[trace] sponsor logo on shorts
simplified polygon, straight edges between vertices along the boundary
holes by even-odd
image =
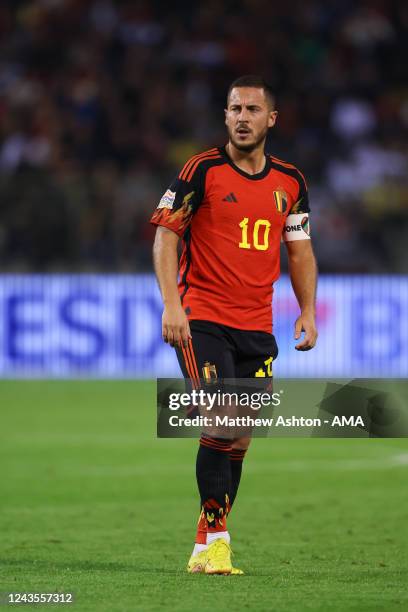
[[[208,361],[204,363],[204,367],[202,369],[204,381],[208,384],[214,384],[217,382],[218,378],[217,374],[216,367],[214,364],[210,364]]]

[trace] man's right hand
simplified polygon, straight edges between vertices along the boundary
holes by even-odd
[[[190,339],[192,338],[188,319],[184,311],[180,302],[176,304],[166,305],[165,306],[162,317],[162,334],[164,342],[169,343],[172,347],[177,346],[181,347],[182,346],[187,347]]]

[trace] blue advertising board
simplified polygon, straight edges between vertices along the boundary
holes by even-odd
[[[178,376],[179,372],[173,349],[161,342],[161,298],[153,275],[5,275],[0,277],[0,378],[24,377],[137,378]],[[319,336],[317,347],[310,352],[300,353],[294,349],[293,326],[299,310],[287,277],[282,277],[275,286],[274,305],[274,331],[279,347],[279,355],[274,368],[275,375],[286,377],[406,377],[408,373],[408,278],[399,276],[322,276],[319,282],[317,313]]]

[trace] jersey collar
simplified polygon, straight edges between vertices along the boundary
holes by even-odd
[[[266,160],[264,168],[262,171],[256,174],[250,174],[244,171],[237,166],[232,160],[229,156],[226,150],[226,145],[218,148],[221,154],[227,161],[230,166],[238,173],[248,179],[253,180],[259,180],[264,178],[269,172],[271,168],[271,163],[269,155],[265,155]]]

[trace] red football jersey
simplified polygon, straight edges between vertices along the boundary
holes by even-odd
[[[224,147],[219,147],[191,158],[163,196],[150,222],[163,226],[177,233],[184,240],[180,266],[179,291],[183,306],[190,320],[208,320],[239,329],[272,332],[272,304],[273,284],[280,275],[280,239],[288,240],[309,239],[308,200],[307,187],[303,175],[292,165],[267,155],[264,171],[252,176],[238,168],[228,156]]]

